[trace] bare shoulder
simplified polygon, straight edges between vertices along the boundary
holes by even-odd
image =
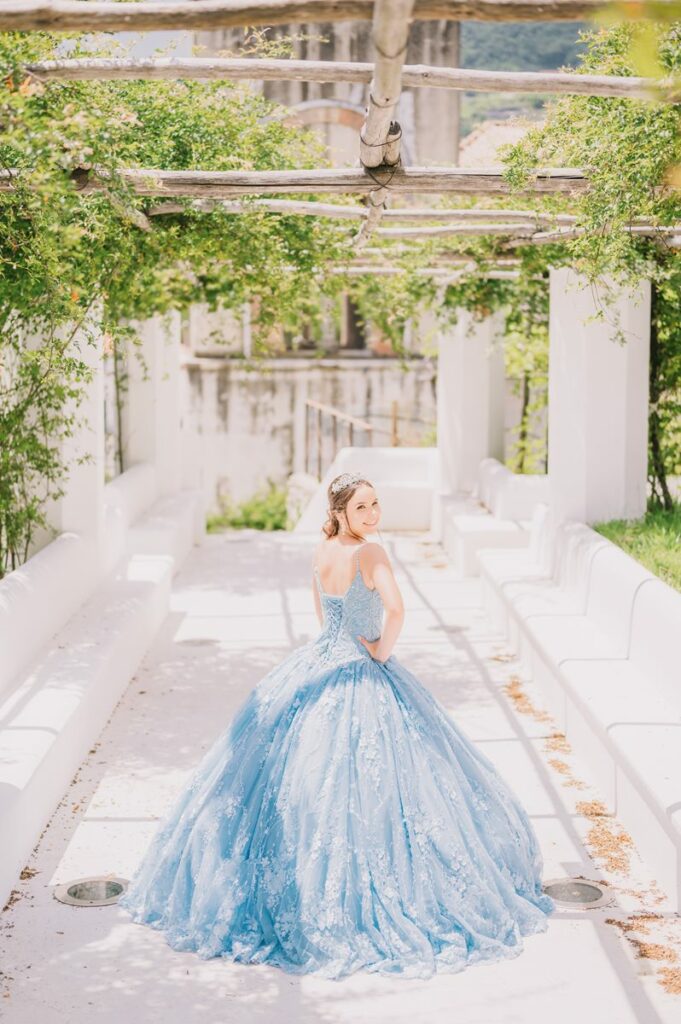
[[[379,543],[369,542],[364,544],[359,553],[360,563],[369,577],[375,568],[381,564],[391,568],[391,563],[388,555],[385,549]]]

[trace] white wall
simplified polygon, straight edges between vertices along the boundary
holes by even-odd
[[[400,414],[435,422],[435,364],[424,360],[412,360],[406,373],[396,361],[377,358],[320,359],[299,357],[267,360],[250,372],[241,359],[187,359],[183,372],[186,376],[183,415],[187,426],[195,425],[199,436],[206,506],[218,510],[217,494],[228,493],[236,503],[245,500],[266,483],[268,476],[282,486],[291,473],[304,471],[305,399],[310,398],[334,406],[389,431],[391,402],[398,401]],[[329,419],[325,418],[322,469],[326,469],[334,455]],[[428,429],[427,425],[401,423],[400,430],[413,438]],[[376,431],[376,445],[390,445],[390,434]],[[310,472],[316,472],[316,448],[311,444]],[[338,435],[338,448],[348,443],[347,433],[341,428]],[[354,445],[365,445],[364,437],[357,432]],[[314,425],[311,418],[311,435],[314,439]]]

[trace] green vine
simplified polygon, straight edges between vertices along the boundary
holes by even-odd
[[[258,313],[254,323],[254,359],[267,354],[270,329],[284,318],[293,321],[311,305],[304,300],[325,266],[348,252],[351,238],[330,220],[266,215],[259,209],[236,217],[218,206],[210,215],[193,209],[190,200],[181,200],[179,213],[150,217],[155,201],[134,194],[118,171],[125,167],[177,169],[257,169],[320,166],[322,146],[314,134],[286,126],[281,109],[245,88],[218,82],[170,81],[39,81],[24,70],[27,63],[55,57],[63,39],[42,34],[0,34],[0,166],[11,185],[0,196],[0,576],[25,560],[39,530],[48,528],[47,507],[61,495],[68,470],[59,449],[77,425],[77,404],[89,377],[83,348],[103,332],[111,339],[120,371],[122,323],[199,302],[236,308],[256,296]],[[88,179],[94,171],[107,174],[107,192],[87,190]],[[87,55],[79,36],[70,37],[71,56]],[[91,324],[92,310],[102,310],[99,323]],[[150,230],[140,228],[140,214],[148,217]],[[87,337],[77,330],[88,322]],[[124,466],[119,443],[118,468]]]
[[[548,343],[548,276],[550,267],[568,264],[595,283],[609,277],[624,285],[650,279],[653,289],[653,341],[651,355],[650,485],[654,500],[668,507],[673,498],[667,478],[681,472],[681,260],[662,230],[650,239],[629,230],[641,218],[662,228],[681,220],[681,141],[679,104],[567,95],[550,105],[546,121],[505,153],[506,178],[512,193],[486,203],[490,207],[528,207],[522,188],[537,166],[580,166],[589,175],[589,189],[570,196],[533,197],[532,205],[546,213],[567,212],[575,215],[577,234],[550,245],[513,245],[508,238],[459,236],[443,247],[423,241],[403,254],[384,246],[395,275],[359,277],[328,272],[354,256],[353,226],[322,218],[266,214],[259,207],[235,216],[217,204],[210,214],[196,209],[190,200],[174,201],[176,212],[154,215],[159,202],[135,194],[120,173],[121,168],[216,169],[307,168],[325,164],[321,144],[313,133],[288,126],[283,110],[237,83],[182,81],[40,81],[25,70],[28,63],[58,56],[66,38],[71,56],[93,55],[79,35],[0,34],[0,225],[0,575],[21,563],[48,522],[46,508],[61,495],[68,470],[60,450],[78,424],[77,404],[90,378],[85,348],[103,333],[114,359],[119,417],[126,372],[127,322],[199,303],[238,310],[253,299],[253,365],[269,353],[273,327],[317,341],[341,291],[348,291],[364,322],[380,328],[406,366],[405,325],[431,307],[447,323],[464,307],[478,318],[503,308],[507,319],[506,362],[518,384],[522,413],[510,462],[517,471],[532,472],[545,467],[546,441],[537,434],[546,403]],[[677,22],[662,28],[646,24],[615,25],[585,34],[581,73],[632,75],[654,38],[656,64],[668,76],[681,72],[681,28]],[[447,287],[427,269],[446,259],[472,263]],[[516,278],[492,279],[485,272],[513,257]],[[107,192],[88,190],[93,175],[106,175]],[[251,52],[262,52],[263,38],[255,33],[245,43]],[[118,469],[125,468],[119,430]]]
[[[544,255],[546,265],[569,264],[592,282],[600,305],[598,316],[611,318],[615,335],[626,344],[624,333],[608,307],[607,276],[617,285],[634,286],[647,279],[652,287],[649,449],[649,478],[652,501],[671,509],[674,500],[667,477],[679,474],[681,463],[681,256],[662,229],[681,221],[681,114],[679,105],[653,101],[577,96],[569,96],[552,103],[545,123],[527,134],[519,144],[509,148],[506,157],[507,178],[514,188],[521,188],[534,168],[541,166],[581,167],[589,176],[589,189],[566,200],[551,201],[574,214],[580,234]],[[681,24],[677,22],[665,27],[648,22],[618,25],[582,35],[587,45],[579,72],[629,76],[640,73],[641,54],[646,52],[650,63],[654,43],[656,71],[670,77],[681,73]],[[644,237],[631,230],[641,219],[659,227],[652,237]]]

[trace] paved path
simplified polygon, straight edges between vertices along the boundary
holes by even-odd
[[[119,908],[70,908],[52,898],[54,884],[93,874],[110,873],[129,877],[163,814],[200,757],[256,681],[285,654],[317,633],[308,570],[311,541],[294,535],[242,531],[208,538],[176,579],[171,614],[153,648],[73,782],[31,858],[11,905],[0,916],[0,1015],[7,1024],[155,1023],[174,1024],[360,1024],[367,1022],[422,1024],[533,1024],[658,1024],[681,1020],[681,995],[670,995],[661,984],[679,982],[679,917],[669,913],[634,850],[620,875],[608,871],[604,859],[594,860],[594,822],[575,808],[600,796],[555,734],[553,720],[541,715],[542,697],[517,676],[517,663],[507,655],[502,638],[490,632],[481,606],[479,581],[459,579],[437,545],[421,534],[385,535],[408,612],[395,654],[427,684],[471,739],[493,760],[522,799],[537,831],[545,857],[545,878],[578,874],[608,882],[614,904],[590,911],[560,910],[550,919],[548,932],[525,939],[525,951],[518,958],[424,981],[358,974],[339,982],[286,975],[274,968],[198,960],[193,954],[172,952],[159,933],[132,923]],[[638,932],[627,931],[633,915],[647,910],[660,914],[647,937],[658,960],[633,956]]]

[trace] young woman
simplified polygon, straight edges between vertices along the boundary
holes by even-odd
[[[244,962],[273,964],[291,973],[315,972],[336,979],[360,970],[427,978],[437,971],[457,972],[472,964],[517,956],[523,950],[522,936],[546,930],[554,904],[541,885],[543,861],[535,833],[523,807],[489,761],[454,724],[436,698],[391,654],[405,618],[402,599],[384,548],[364,541],[377,529],[381,510],[372,484],[357,474],[343,473],[328,487],[329,515],[313,561],[313,592],[322,632],[313,640],[295,650],[263,677],[207,753],[154,838],[120,904],[138,921],[162,931],[172,948]]]

